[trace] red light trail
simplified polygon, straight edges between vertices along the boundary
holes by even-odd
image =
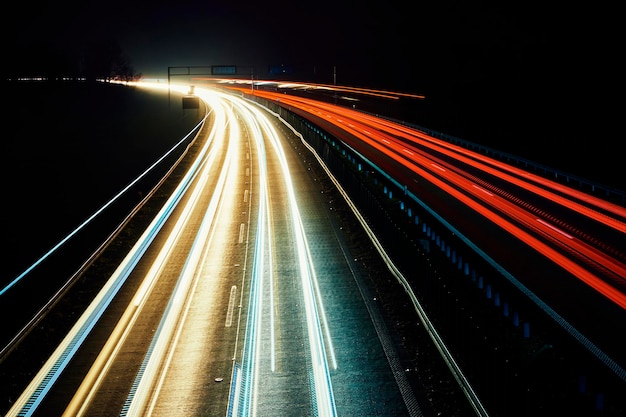
[[[470,150],[448,143],[406,126],[360,112],[320,101],[262,90],[254,90],[253,95],[273,101],[286,108],[299,110],[330,123],[347,133],[340,138],[387,170],[398,170],[380,156],[385,156],[426,180],[483,216],[561,267],[621,307],[626,310],[626,295],[621,289],[626,283],[626,265],[620,248],[616,248],[617,257],[597,247],[600,238],[592,237],[583,240],[547,218],[541,218],[526,207],[533,206],[521,197],[511,195],[511,189],[521,189],[586,218],[621,235],[626,233],[626,209],[619,206],[506,164]],[[487,178],[494,178],[511,186],[505,189],[489,182]],[[229,86],[249,94],[249,89]],[[463,167],[471,168],[473,174]],[[380,154],[372,153],[371,148]],[[594,236],[588,232],[585,236]]]

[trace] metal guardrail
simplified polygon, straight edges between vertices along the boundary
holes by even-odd
[[[471,149],[512,165],[516,165],[527,171],[535,170],[538,175],[557,180],[570,186],[577,185],[581,188],[587,187],[592,193],[603,193],[614,202],[623,204],[626,200],[626,192],[604,186],[525,159],[457,138],[416,126],[411,127],[430,135],[457,145]],[[535,296],[531,294],[528,298],[530,305],[538,306],[551,317],[554,322],[577,340],[588,351],[594,356],[599,359],[615,374],[622,379],[626,379],[625,371],[610,358],[588,341],[573,328]],[[478,416],[487,414],[478,398],[474,393],[469,384],[463,381],[462,372],[456,372],[452,366],[453,373],[469,399],[470,399]],[[277,105],[256,97],[252,99],[272,111],[277,111]],[[402,185],[397,183],[382,172],[378,172],[388,181],[402,190]],[[326,135],[315,128],[311,128],[308,136]],[[294,121],[298,117],[288,112],[283,112],[282,116]],[[350,158],[354,163],[357,159],[360,171],[360,162],[367,164],[361,157]],[[518,282],[505,272],[504,277],[510,282]],[[526,289],[514,284],[523,294],[530,295]],[[454,235],[458,238],[459,232],[454,230]],[[499,266],[495,264],[495,269],[501,272]],[[468,264],[465,260],[465,269],[468,270]],[[459,257],[459,265],[462,259]],[[447,222],[443,221],[444,227]],[[484,254],[480,253],[484,258]]]

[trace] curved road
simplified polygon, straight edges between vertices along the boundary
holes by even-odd
[[[360,112],[316,100],[269,91],[255,90],[254,95],[267,99],[299,115],[326,130],[384,171],[405,187],[405,194],[411,194],[421,199],[480,250],[490,256],[495,267],[507,271],[513,281],[520,282],[542,307],[584,344],[600,346],[597,354],[626,382],[626,341],[612,336],[626,325],[626,208],[598,198],[481,154],[430,136],[411,128]],[[242,92],[247,90],[235,85],[227,87]]]
[[[197,92],[212,110],[199,138],[202,150],[178,188],[91,305],[7,415],[109,416],[114,415],[293,415],[304,416],[367,415],[421,415],[420,408],[403,375],[383,324],[377,317],[376,304],[343,249],[341,239],[329,218],[320,196],[322,191],[297,153],[284,149],[285,139],[264,111],[234,96],[206,90]]]

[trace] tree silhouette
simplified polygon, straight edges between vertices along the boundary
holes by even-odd
[[[132,80],[135,76],[133,68],[128,57],[123,51],[118,42],[114,40],[107,39],[93,41],[87,44],[83,52],[81,66],[82,74],[89,80],[93,80],[100,79],[109,81],[114,79],[125,81]]]
[[[5,60],[2,69],[2,78],[6,80],[20,78],[33,78],[38,77],[52,81],[66,78],[75,79],[83,78],[90,81],[101,80],[116,80],[127,81],[139,78],[135,73],[129,58],[116,40],[105,39],[90,41],[79,46],[73,45],[60,45],[44,40],[39,40],[31,42],[21,42],[9,43],[4,49]]]

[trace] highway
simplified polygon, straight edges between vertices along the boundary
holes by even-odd
[[[594,291],[604,297],[621,312],[626,309],[626,208],[491,158],[432,137],[409,127],[342,107],[314,100],[266,91],[256,90],[255,95],[268,99],[313,121],[339,137],[348,145],[405,186],[407,191],[420,196],[449,222],[507,269],[515,271],[521,267],[518,259],[510,259],[507,248],[503,254],[500,242],[515,239],[523,243],[532,257],[545,258],[557,266],[563,272],[558,275],[572,277],[587,286],[591,298]],[[501,238],[469,231],[468,217],[485,219],[505,232]],[[456,215],[448,206],[452,202],[468,215]],[[532,286],[532,277],[514,274]],[[444,193],[451,198],[433,197],[434,192]],[[436,187],[426,193],[426,187]]]
[[[289,113],[318,127],[338,141],[341,151],[355,154],[366,167],[366,182],[371,181],[401,208],[393,216],[406,218],[406,230],[420,230],[428,258],[453,281],[455,275],[470,277],[491,298],[491,285],[482,286],[497,274],[504,282],[493,281],[496,303],[509,321],[512,305],[531,304],[542,312],[522,310],[538,331],[563,332],[622,385],[626,382],[626,341],[615,337],[626,326],[626,208],[550,179],[459,146],[403,125],[348,108],[272,90],[242,86],[237,83],[196,92],[211,110],[195,143],[203,143],[193,163],[164,206],[69,334],[14,404],[9,415],[420,415],[427,406],[411,387],[382,318],[377,298],[346,247],[344,232],[329,216],[309,152],[293,153],[288,137],[302,137],[283,123]],[[502,370],[502,364],[480,348],[466,348],[471,331],[496,326],[485,334],[485,340],[500,332],[499,326],[475,320],[474,313],[446,311],[451,301],[445,301],[432,284],[396,276],[469,403],[461,407],[486,416],[490,408],[494,414],[531,415],[508,408],[522,397],[540,402],[541,393],[526,394],[544,382],[525,382],[524,367],[551,346],[549,344],[530,350],[531,357],[505,359],[512,367],[522,366],[513,377]],[[416,296],[423,284],[434,294],[424,296],[424,305],[440,320],[449,314],[453,323],[452,347],[459,338],[461,349],[450,353]],[[485,380],[466,380],[461,366],[475,372],[484,360],[503,374],[506,381],[516,380],[514,390],[493,378],[476,396],[473,383],[480,387]],[[242,97],[267,100],[276,114]],[[448,227],[431,230],[431,216]],[[459,273],[441,267],[447,258]],[[360,220],[376,242],[366,220]],[[386,274],[396,271],[390,260]],[[487,398],[487,410],[479,397]]]
[[[622,308],[626,310],[626,254],[623,246],[619,246],[626,233],[626,209],[513,167],[435,139],[409,128],[355,111],[306,99],[257,90],[256,95],[276,101],[286,106],[314,116],[317,124],[324,125],[332,124],[348,133],[342,136],[349,145],[376,163],[413,191],[419,181],[426,180],[466,204],[542,254]]]
[[[367,171],[362,181],[372,181],[387,193],[390,200],[397,200],[396,215],[412,217],[409,206],[420,206],[445,226],[431,232],[429,221],[423,222],[423,238],[431,241],[468,276],[477,282],[481,270],[494,269],[542,312],[535,320],[554,323],[555,327],[545,332],[563,331],[603,365],[593,364],[591,368],[607,370],[617,378],[612,387],[624,386],[626,379],[626,341],[614,335],[621,333],[626,326],[626,210],[620,205],[550,178],[432,136],[409,126],[333,103],[337,98],[337,91],[358,103],[357,97],[372,96],[372,90],[355,91],[327,86],[320,87],[329,92],[326,100],[310,97],[305,93],[286,94],[290,88],[257,88],[253,93],[235,83],[225,83],[226,88],[259,98],[316,126],[332,138],[327,142],[348,155],[358,169]],[[505,301],[504,314],[508,316],[509,304]],[[470,248],[457,256],[463,246]],[[502,307],[499,296],[494,305]],[[487,298],[492,297],[489,287]]]
[[[7,415],[107,416],[112,415],[316,415],[419,415],[419,406],[402,375],[384,327],[375,318],[376,305],[343,248],[338,232],[330,221],[320,198],[320,188],[295,153],[284,151],[284,139],[261,109],[231,95],[212,92],[201,96],[211,110],[201,134],[202,149],[179,186],[76,324],[13,406]]]

